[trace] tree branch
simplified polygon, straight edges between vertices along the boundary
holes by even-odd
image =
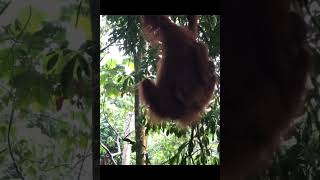
[[[20,178],[20,179],[24,180],[25,179],[19,167],[18,166],[13,154],[11,145],[10,136],[11,129],[13,121],[14,113],[14,108],[12,103],[12,108],[10,116],[8,131],[7,136],[8,145],[11,159],[12,159],[15,169],[17,173]]]

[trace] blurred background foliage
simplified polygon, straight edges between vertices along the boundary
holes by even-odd
[[[306,22],[308,31],[307,38],[308,43],[312,51],[314,67],[312,77],[312,83],[313,89],[308,96],[305,105],[305,113],[293,122],[293,127],[290,131],[288,136],[283,139],[283,142],[280,148],[274,155],[274,162],[270,168],[260,173],[259,180],[281,180],[285,179],[290,180],[299,180],[320,179],[320,102],[320,95],[319,91],[320,83],[320,60],[320,38],[319,34],[320,30],[320,12],[319,1],[315,0],[293,0],[292,8],[302,16]]]
[[[92,102],[91,84],[92,72],[91,65],[92,61],[91,18],[89,0],[72,1],[50,0],[39,1],[33,0],[0,1],[0,140],[0,179],[53,179],[78,179],[83,178],[88,179],[92,178],[92,150],[91,146]]]

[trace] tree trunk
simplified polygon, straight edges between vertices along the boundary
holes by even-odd
[[[100,96],[99,69],[100,69],[99,60],[99,55],[100,49],[99,38],[100,31],[99,27],[100,19],[99,20],[100,13],[99,15],[100,9],[100,1],[98,1],[90,0],[90,7],[91,25],[91,29],[92,39],[94,43],[94,50],[93,54],[91,54],[93,60],[92,63],[92,97],[93,101],[92,110],[93,117],[92,126],[92,148],[93,146],[92,151],[93,156],[92,167],[96,167],[100,165],[100,133],[99,135],[100,129],[100,124],[98,123],[100,120],[100,102],[99,100]],[[99,168],[93,168],[93,179],[100,179],[100,172]]]
[[[135,130],[136,138],[135,136],[136,141],[135,146],[136,144],[136,165],[145,165],[145,159],[146,145],[145,128],[140,117],[139,106],[139,95],[138,88],[136,88],[135,91]],[[137,52],[139,53],[134,56],[135,77],[135,84],[139,84],[138,83],[140,80],[141,79],[139,75],[140,66],[140,62],[142,54],[141,52]]]
[[[122,155],[122,165],[130,165],[130,158],[131,154],[132,146],[131,144],[125,141],[124,140],[124,145]],[[129,112],[128,117],[124,123],[124,127],[125,131],[124,133],[124,137],[129,138],[131,133],[133,132],[134,128],[133,114]]]

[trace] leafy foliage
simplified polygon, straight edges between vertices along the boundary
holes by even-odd
[[[320,136],[319,107],[319,75],[320,69],[318,60],[320,52],[318,51],[319,47],[319,38],[318,34],[320,29],[319,22],[319,11],[314,8],[319,6],[318,1],[304,1],[296,0],[294,7],[305,16],[305,20],[309,28],[308,41],[309,45],[312,49],[314,57],[314,70],[312,80],[312,84],[314,88],[309,94],[305,104],[305,108],[306,112],[294,122],[293,126],[288,136],[284,141],[278,152],[274,155],[274,161],[271,167],[261,173],[259,179],[264,180],[270,180],[287,179],[291,180],[310,179],[320,179],[320,171],[319,167],[320,158],[319,154],[320,150]]]
[[[77,5],[65,3],[62,7],[70,8],[70,12],[56,12],[58,17],[54,20],[50,19],[41,2],[29,5],[27,1],[12,1],[8,6],[0,4],[1,16],[7,16],[11,8],[20,7],[17,17],[0,28],[0,111],[1,115],[0,124],[0,175],[0,179],[43,179],[47,177],[54,179],[69,179],[77,176],[85,178],[89,174],[81,174],[84,168],[89,168],[85,165],[90,158],[91,152],[91,113],[92,95],[91,84],[92,72],[91,68],[92,60],[92,41],[88,38],[78,42],[78,48],[70,48],[74,41],[69,39],[70,32],[76,28],[70,30],[69,24],[74,22],[60,21],[59,18],[77,14]],[[83,1],[82,7],[79,12],[80,19],[79,26],[85,24],[80,21],[89,21],[88,12],[81,12],[82,9],[89,9],[88,1]],[[46,6],[59,4],[59,1],[53,1]],[[91,34],[90,26],[83,29],[89,30],[86,34]]]
[[[156,70],[157,50],[146,45],[144,40],[140,32],[140,25],[137,16],[108,16],[101,16],[103,25],[100,30],[101,44],[102,49],[101,53],[101,57],[108,55],[109,47],[115,46],[125,54],[137,59],[134,55],[138,52],[144,52],[139,63],[139,72],[134,72],[132,67],[132,58],[122,61],[119,59],[102,59],[104,65],[100,67],[100,93],[101,110],[100,114],[102,118],[100,130],[101,134],[101,142],[109,145],[110,149],[115,149],[114,154],[117,150],[117,145],[116,141],[117,137],[124,139],[124,131],[123,126],[127,120],[129,114],[133,112],[134,106],[133,93],[136,87],[135,73],[139,73],[137,78],[147,77],[156,78]],[[146,128],[145,132],[148,139],[148,163],[153,164],[220,164],[218,151],[219,137],[220,103],[219,89],[217,91],[213,102],[203,118],[201,124],[188,130],[181,129],[172,123],[166,123],[158,125],[153,125],[148,123],[145,108],[140,109],[142,119]],[[200,22],[201,30],[199,36],[200,40],[208,43],[210,57],[218,66],[216,74],[219,74],[220,34],[220,16],[201,16]],[[175,21],[180,24],[186,24],[187,20],[185,16],[169,16]],[[119,154],[117,157],[117,164],[121,164],[121,158]],[[121,141],[121,150],[124,146],[125,141]],[[107,153],[101,148],[101,155]],[[126,138],[134,139],[133,134]],[[132,72],[125,72],[129,68]],[[131,156],[133,162],[134,152]],[[132,152],[136,151],[133,147]]]

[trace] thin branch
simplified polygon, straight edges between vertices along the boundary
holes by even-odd
[[[11,159],[12,159],[15,169],[20,178],[23,180],[25,179],[14,157],[12,150],[10,138],[10,134],[13,121],[14,113],[14,96],[12,99],[12,108],[9,121],[7,137],[8,145]],[[29,6],[29,16],[27,21],[22,29],[16,38],[18,38],[22,35],[25,30],[27,26],[30,22],[31,16],[32,15],[31,6]],[[11,47],[10,50],[12,56],[12,60],[15,60],[13,49],[14,45],[15,47],[15,42]],[[11,79],[13,78],[13,74],[14,64],[12,64],[10,76],[10,80]],[[13,96],[12,92],[12,88],[10,91],[11,96],[12,94]]]
[[[78,177],[77,179],[80,180],[81,174],[83,167],[85,159],[84,157],[81,157],[81,165],[79,170]],[[86,153],[86,152],[85,151],[85,153]]]
[[[116,141],[117,145],[118,152],[114,153],[113,152],[113,156],[115,156],[121,154],[120,140],[120,136],[117,136],[117,143]]]
[[[8,1],[6,5],[5,3],[5,5],[0,11],[0,16],[2,14],[11,3],[11,1],[9,1],[9,3]]]
[[[8,145],[11,159],[12,159],[15,169],[20,178],[23,180],[25,179],[19,167],[18,166],[13,154],[11,145],[10,136],[11,129],[13,121],[14,113],[14,108],[12,103],[12,108],[10,116],[8,131],[7,136]]]
[[[29,8],[29,15],[27,20],[25,24],[24,25],[24,26],[20,32],[17,36],[16,38],[19,39],[22,34],[23,34],[27,27],[30,22],[32,15],[32,9],[30,5]]]
[[[190,158],[192,162],[193,165],[195,165],[194,159],[193,158],[191,154]]]
[[[11,145],[10,134],[13,121],[14,113],[14,97],[13,97],[12,102],[12,108],[9,121],[7,137],[8,145],[10,156],[12,160],[16,171],[20,178],[23,180],[25,179],[23,175],[22,174],[21,169],[19,168],[17,163],[14,157]],[[27,26],[30,22],[30,20],[32,15],[31,6],[29,6],[29,15],[27,21],[24,25],[24,26],[20,32],[17,36],[16,38],[18,39],[24,32]],[[13,60],[15,59],[13,51],[13,46],[14,48],[16,41],[12,46],[10,50]],[[12,67],[10,75],[11,75],[10,79],[12,79],[13,75],[13,71],[14,65],[12,65]],[[10,95],[13,96],[11,88],[10,93]]]
[[[108,120],[106,120],[106,122],[111,128],[117,136],[120,136],[114,127],[110,124]]]
[[[0,154],[3,153],[7,150],[7,148],[3,148],[5,149],[0,150]]]
[[[100,54],[101,53],[107,49],[108,48],[115,43],[115,41],[111,43],[105,47],[100,50]],[[100,57],[100,62],[104,59],[107,54],[103,54],[105,55],[101,58]],[[123,44],[119,43],[115,45],[121,46]]]
[[[128,28],[127,29],[123,29],[119,32],[117,37],[112,39],[114,40],[111,42],[103,48],[101,50],[100,48],[100,53],[104,52],[104,51],[118,41],[120,37],[124,35]],[[111,33],[109,34],[114,34],[115,32]]]
[[[199,125],[196,126],[197,130],[197,137],[199,141],[199,145],[202,153],[204,152],[203,149],[202,142],[200,136],[200,134]]]
[[[12,46],[12,47],[17,43],[21,42],[18,40],[22,34],[23,34],[27,27],[27,26],[30,22],[32,14],[32,10],[30,5],[29,7],[29,13],[28,18],[22,29],[16,37],[14,37],[14,33],[12,32],[10,28],[7,28],[5,29],[6,31],[9,36],[8,38],[4,38],[3,40],[11,40],[15,43]]]
[[[121,140],[125,141],[130,143],[128,144],[132,144],[136,143],[132,140],[126,137]]]
[[[65,168],[71,169],[72,168],[68,166],[72,165],[69,163],[65,163],[63,164],[58,164],[53,166],[46,169],[40,169],[44,172],[47,172],[60,167],[65,166]]]
[[[194,127],[192,127],[191,132],[190,140],[189,141],[189,146],[192,142],[194,137]],[[192,157],[191,154],[193,152],[188,152],[188,155]]]
[[[64,166],[69,169],[73,169],[74,168],[81,162],[82,162],[83,159],[81,159],[79,160],[72,165],[72,167],[68,167],[72,164],[71,163],[67,163],[59,164],[53,166],[46,169],[42,169],[42,171],[47,172],[60,167]],[[83,157],[85,159],[92,155],[91,153]]]
[[[104,52],[109,46],[110,48],[110,44],[100,50],[100,53]]]
[[[77,14],[76,18],[75,27],[77,27],[80,14],[82,4],[82,0],[80,0],[78,7]]]
[[[100,59],[100,62],[105,58],[106,54]]]
[[[115,39],[107,45],[101,49],[100,48],[100,53],[102,53],[103,52],[115,43],[116,43],[117,39]],[[119,37],[118,36],[118,38],[119,38]]]
[[[203,28],[199,25],[198,27],[200,31],[201,31],[206,42],[207,43],[209,43],[210,42],[206,34],[206,33]]]
[[[82,160],[81,158],[80,160],[78,160],[75,164],[74,162],[73,168],[77,166]],[[85,159],[89,157],[90,156],[92,156],[92,153],[90,153],[88,154],[84,156],[83,155],[83,159]]]
[[[106,150],[110,157],[112,161],[116,166],[117,164],[112,155],[112,154],[108,148],[109,147],[107,147],[102,143],[100,143],[102,147]]]

